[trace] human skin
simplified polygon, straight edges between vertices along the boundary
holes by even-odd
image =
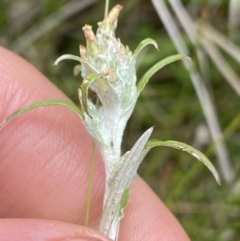
[[[73,112],[63,107],[46,107],[31,111],[14,120],[0,131],[0,241],[27,241],[100,240],[105,241],[110,240],[95,230],[100,220],[105,179],[103,163],[98,152],[96,156],[90,223],[88,228],[83,226],[85,217],[87,185],[89,172],[89,163],[92,144],[91,138],[85,130],[79,117]],[[130,203],[125,210],[125,216],[121,224],[119,241],[185,241],[190,240],[176,219],[161,201],[141,178],[137,177],[132,187]],[[43,100],[57,99],[68,100],[66,96],[30,64],[10,51],[0,46],[0,122],[17,110],[30,104]]]

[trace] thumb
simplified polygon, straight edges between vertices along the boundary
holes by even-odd
[[[22,241],[67,241],[65,240],[72,241],[111,241],[106,237],[105,237],[97,231],[90,228],[78,225],[67,223],[49,220],[33,219],[0,219],[0,236],[2,241],[11,241],[15,240]]]

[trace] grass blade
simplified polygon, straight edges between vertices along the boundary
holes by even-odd
[[[229,34],[231,39],[237,41],[239,39],[239,35],[240,19],[240,1],[238,0],[230,0],[229,3],[229,9],[228,7],[229,14],[228,18],[229,22],[228,24],[229,28]]]
[[[213,62],[221,73],[225,78],[228,83],[236,93],[240,96],[240,78],[239,78],[234,70],[228,63],[224,58],[220,51],[218,50],[214,44],[207,40],[208,39],[201,38],[201,42],[206,50],[207,50],[208,55],[209,55]]]
[[[184,58],[183,62],[185,67],[188,71],[190,76],[197,95],[199,99],[202,109],[208,125],[211,136],[214,142],[220,139],[222,135],[220,125],[218,121],[217,116],[213,102],[204,83],[201,73],[197,69],[197,65],[192,61],[186,61]],[[178,51],[187,55],[191,54],[187,45],[184,41],[184,37],[180,32],[178,25],[174,20],[164,1],[151,0],[168,33],[173,43]],[[223,174],[224,179],[228,182],[232,181],[235,175],[231,162],[227,148],[224,142],[220,142],[216,147],[216,153],[221,171]]]
[[[212,26],[208,24],[204,24],[204,26],[198,26],[199,32],[205,37],[212,42],[218,46],[227,53],[239,63],[240,63],[240,50],[239,46],[229,39],[222,34],[216,29]]]

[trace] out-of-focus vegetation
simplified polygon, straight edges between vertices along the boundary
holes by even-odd
[[[170,16],[175,22],[195,66],[194,74],[199,73],[205,85],[210,97],[212,108],[216,110],[217,121],[222,131],[222,144],[227,146],[223,151],[223,156],[230,156],[225,160],[230,170],[230,178],[226,178],[226,174],[220,163],[214,147],[221,144],[219,140],[214,144],[209,134],[208,126],[203,110],[207,106],[201,106],[190,78],[190,74],[180,61],[164,68],[153,77],[139,99],[138,103],[126,129],[124,140],[124,149],[128,150],[141,134],[145,130],[151,126],[155,126],[153,138],[164,140],[174,139],[193,145],[205,153],[220,171],[222,178],[222,184],[219,188],[206,167],[195,161],[193,157],[169,148],[160,148],[151,152],[144,161],[140,168],[139,173],[143,177],[178,218],[192,240],[210,241],[214,240],[223,241],[239,240],[240,234],[240,94],[237,89],[240,84],[239,62],[240,56],[239,43],[239,24],[236,20],[240,14],[238,1],[221,0],[195,1],[191,0],[175,1],[182,4],[183,8],[179,14],[184,14],[183,9],[190,16],[189,37],[184,30],[184,25],[180,22],[171,0],[167,1],[157,0],[168,5]],[[77,90],[81,81],[81,77],[74,77],[72,69],[76,63],[70,61],[55,67],[51,66],[54,60],[62,54],[69,53],[77,55],[79,43],[84,43],[83,33],[81,29],[84,24],[92,25],[96,30],[98,21],[102,20],[104,12],[104,1],[90,0],[44,0],[40,1],[26,0],[1,0],[0,5],[0,44],[18,53],[32,63],[73,100],[78,104]],[[149,37],[155,39],[159,45],[160,52],[151,47],[139,58],[138,75],[140,76],[157,61],[169,55],[178,53],[166,30],[167,27],[159,17],[161,13],[156,14],[159,9],[151,3],[158,1],[138,0],[110,0],[111,7],[118,2],[124,6],[119,22],[117,33],[118,37],[133,50],[141,40]],[[191,41],[192,32],[191,25],[197,32],[195,40]],[[224,46],[233,50],[232,54],[224,50]],[[227,42],[216,43],[221,40],[223,36]],[[231,79],[237,83],[232,84]],[[215,36],[215,32],[220,35]]]

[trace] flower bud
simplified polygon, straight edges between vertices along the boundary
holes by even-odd
[[[88,25],[86,25],[83,27],[83,31],[86,39],[87,47],[88,52],[92,55],[97,55],[99,51],[98,52],[98,48],[99,50],[97,40],[95,35],[92,30],[92,27]]]

